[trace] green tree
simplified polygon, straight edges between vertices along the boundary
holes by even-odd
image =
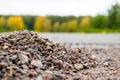
[[[67,22],[63,22],[60,27],[60,32],[68,32],[68,27]]]
[[[109,23],[109,27],[112,28],[120,28],[120,4],[117,3],[110,8],[112,9],[109,9],[108,13]]]
[[[35,20],[35,16],[23,16],[24,23],[27,29],[29,30],[33,30]]]
[[[68,23],[68,31],[71,32],[75,32],[77,29],[77,20],[70,20],[72,21],[68,21],[67,25]]]
[[[0,17],[0,31],[4,31],[5,29],[5,22],[6,24],[4,17]]]
[[[90,27],[90,17],[88,16],[84,16],[86,17],[83,17],[79,25],[79,31],[83,31],[83,32],[87,31]]]
[[[84,16],[79,16],[79,17],[77,17],[78,24],[80,24]],[[79,26],[79,25],[78,25]]]
[[[51,31],[51,24],[50,20],[43,16],[38,16],[35,21],[34,28],[35,31],[40,32],[47,32]]]
[[[80,27],[89,27],[90,19],[87,15],[85,18],[84,16],[80,24]]]
[[[53,26],[53,32],[59,32],[60,25],[59,22],[55,22]]]
[[[61,17],[59,16],[47,16],[47,17],[51,22],[51,26],[55,26],[53,25],[57,22],[61,23]]]
[[[91,18],[91,22],[90,23],[93,28],[102,29],[106,29],[108,26],[108,20],[107,16],[102,15],[98,15],[96,16]]]
[[[7,27],[11,30],[21,30],[25,29],[23,20],[21,16],[11,16],[8,18]]]

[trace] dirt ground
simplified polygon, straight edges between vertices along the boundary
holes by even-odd
[[[95,68],[88,69],[84,70],[82,70],[78,72],[80,80],[120,80],[120,48],[116,48],[111,46],[110,48],[110,46],[106,48],[102,47],[104,48],[86,48],[88,47],[81,48],[83,52],[84,51],[85,53],[89,53],[96,56],[96,59],[98,63],[98,66]]]

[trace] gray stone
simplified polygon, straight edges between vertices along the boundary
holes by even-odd
[[[18,54],[19,59],[21,63],[28,63],[28,57],[26,55],[22,54]]]
[[[31,65],[33,65],[37,67],[42,67],[43,66],[40,60],[32,60],[31,63]]]

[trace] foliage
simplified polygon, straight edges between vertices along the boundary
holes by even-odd
[[[34,16],[23,16],[23,20],[25,25],[28,30],[33,30],[35,28],[33,28],[35,20],[36,17]]]
[[[8,29],[13,30],[23,30],[25,28],[24,25],[24,24],[23,20],[21,16],[10,16],[8,19],[7,25]]]
[[[40,32],[49,32],[51,29],[51,24],[50,20],[45,17],[41,16],[38,16],[35,21],[34,28],[35,31]]]
[[[68,32],[67,22],[63,22],[60,27],[60,32]]]
[[[71,20],[70,22],[69,20],[67,24],[68,28],[68,32],[75,32],[77,29],[77,20]]]
[[[88,16],[84,17],[83,17],[79,25],[80,32],[82,29],[82,32],[86,32],[87,28],[88,30],[90,26],[90,17]]]
[[[80,27],[88,27],[89,26],[90,18],[87,16],[83,18],[80,24]]]
[[[60,26],[59,22],[55,22],[53,26],[53,32],[59,32],[60,28]]]
[[[90,23],[92,27],[96,28],[103,29],[107,28],[108,24],[108,20],[107,16],[102,15],[98,15],[96,16],[91,18],[91,22],[90,20],[91,23]]]
[[[5,27],[5,22],[6,24],[4,17],[0,17],[0,31],[4,31]]]
[[[118,28],[119,27],[120,29],[120,4],[117,3],[111,7],[111,10],[110,8],[108,12],[110,13],[108,13],[109,23],[109,27],[112,28]]]

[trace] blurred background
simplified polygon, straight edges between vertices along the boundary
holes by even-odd
[[[8,32],[17,30],[21,30],[26,29],[35,31],[40,32],[75,32],[94,33],[119,33],[120,31],[120,0],[0,0],[0,32]]]

